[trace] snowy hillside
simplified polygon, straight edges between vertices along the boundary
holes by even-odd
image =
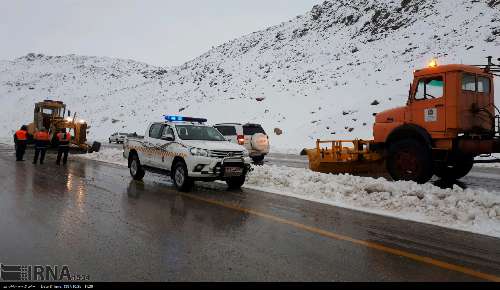
[[[21,124],[31,119],[34,102],[48,97],[65,101],[71,109],[91,124],[92,138],[104,139],[115,131],[132,131],[142,132],[149,121],[159,120],[163,114],[182,114],[206,117],[212,122],[261,122],[270,135],[272,145],[283,148],[299,148],[313,145],[315,138],[370,138],[373,113],[404,104],[413,69],[425,66],[432,57],[437,57],[440,63],[484,63],[487,55],[500,56],[500,0],[392,0],[353,0],[348,1],[327,1],[303,15],[265,30],[250,34],[217,47],[179,67],[161,68],[133,61],[71,55],[55,57],[33,54],[10,61],[0,61],[0,101],[2,113],[0,117],[0,135],[8,135]],[[272,131],[276,128],[283,129],[283,134],[278,136]],[[500,95],[500,82],[496,80],[496,95]]]

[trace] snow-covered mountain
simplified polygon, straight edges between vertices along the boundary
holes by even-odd
[[[297,148],[313,145],[315,138],[370,138],[373,113],[404,104],[413,70],[425,66],[431,58],[436,57],[440,63],[484,63],[487,55],[500,56],[500,0],[360,0],[340,1],[324,1],[305,14],[273,27],[244,36],[217,47],[179,67],[163,68],[128,60],[71,55],[63,56],[48,56],[40,54],[30,54],[11,61],[0,61],[0,136],[8,136],[23,123],[27,123],[32,117],[33,102],[47,98],[62,99],[80,117],[89,121],[93,139],[104,139],[115,131],[143,131],[148,122],[161,119],[163,114],[181,114],[206,117],[212,122],[261,122],[270,135],[272,145],[284,148]],[[284,132],[278,136],[273,132],[278,127]]]

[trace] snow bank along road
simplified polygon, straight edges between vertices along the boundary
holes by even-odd
[[[14,162],[12,147],[0,146],[0,178],[2,182],[0,193],[0,227],[2,234],[0,241],[0,255],[3,263],[33,263],[66,264],[75,272],[89,275],[92,280],[173,281],[244,281],[248,280],[265,281],[273,280],[288,281],[500,281],[500,264],[499,239],[491,237],[368,213],[245,188],[239,191],[228,191],[223,184],[198,184],[192,193],[178,193],[165,175],[148,174],[143,182],[132,182],[126,167],[74,157],[66,167],[51,166],[54,162],[54,155],[49,155],[46,165],[33,167],[29,162]]]

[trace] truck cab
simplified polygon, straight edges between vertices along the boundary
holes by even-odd
[[[458,178],[465,176],[473,166],[474,157],[483,154],[495,153],[500,151],[500,142],[498,138],[498,118],[495,113],[493,80],[495,66],[489,57],[489,64],[482,67],[478,66],[454,64],[438,66],[434,61],[429,67],[414,71],[414,79],[410,87],[407,105],[377,114],[374,126],[374,143],[385,149],[389,173],[397,179],[406,179],[426,182],[434,173],[440,177]],[[421,146],[423,150],[414,149],[403,158],[399,154],[403,150],[393,148],[403,140],[407,140],[404,147]],[[401,163],[414,164],[413,168],[407,168]],[[422,164],[422,159],[431,161]],[[419,177],[415,175],[418,170]]]
[[[495,133],[495,113],[493,89],[493,76],[478,67],[463,65],[445,65],[427,68],[415,71],[413,83],[411,85],[407,106],[390,110],[377,114],[374,129],[374,136],[375,142],[386,142],[395,128],[405,124],[413,124],[426,130],[432,139],[445,141],[456,137],[460,134],[471,136],[490,136]],[[452,144],[448,142],[438,142],[437,147],[443,147],[449,149]]]
[[[195,180],[209,181],[224,180],[232,188],[238,188],[242,186],[250,169],[250,163],[247,150],[242,146],[227,141],[216,128],[206,125],[206,119],[177,116],[166,116],[164,121],[152,123],[147,127],[144,138],[127,138],[124,144],[124,157],[127,158],[132,177],[139,180],[143,178],[145,171],[160,171],[169,174],[177,188],[182,191],[188,191]]]

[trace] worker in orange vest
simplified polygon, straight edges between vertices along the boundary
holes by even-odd
[[[50,138],[49,134],[45,128],[42,128],[40,131],[36,132],[34,136],[35,144],[35,154],[33,162],[33,164],[37,164],[38,158],[40,155],[40,164],[43,164],[46,152],[47,149],[50,143]]]
[[[23,158],[25,152],[28,139],[27,125],[22,125],[20,129],[15,132],[14,136],[14,140],[16,155],[16,161],[24,161]]]
[[[58,144],[58,153],[56,163],[58,165],[60,165],[61,157],[63,154],[63,164],[64,166],[67,162],[70,140],[71,140],[71,136],[69,132],[66,132],[66,128],[62,128],[60,132],[55,136],[57,136]]]

